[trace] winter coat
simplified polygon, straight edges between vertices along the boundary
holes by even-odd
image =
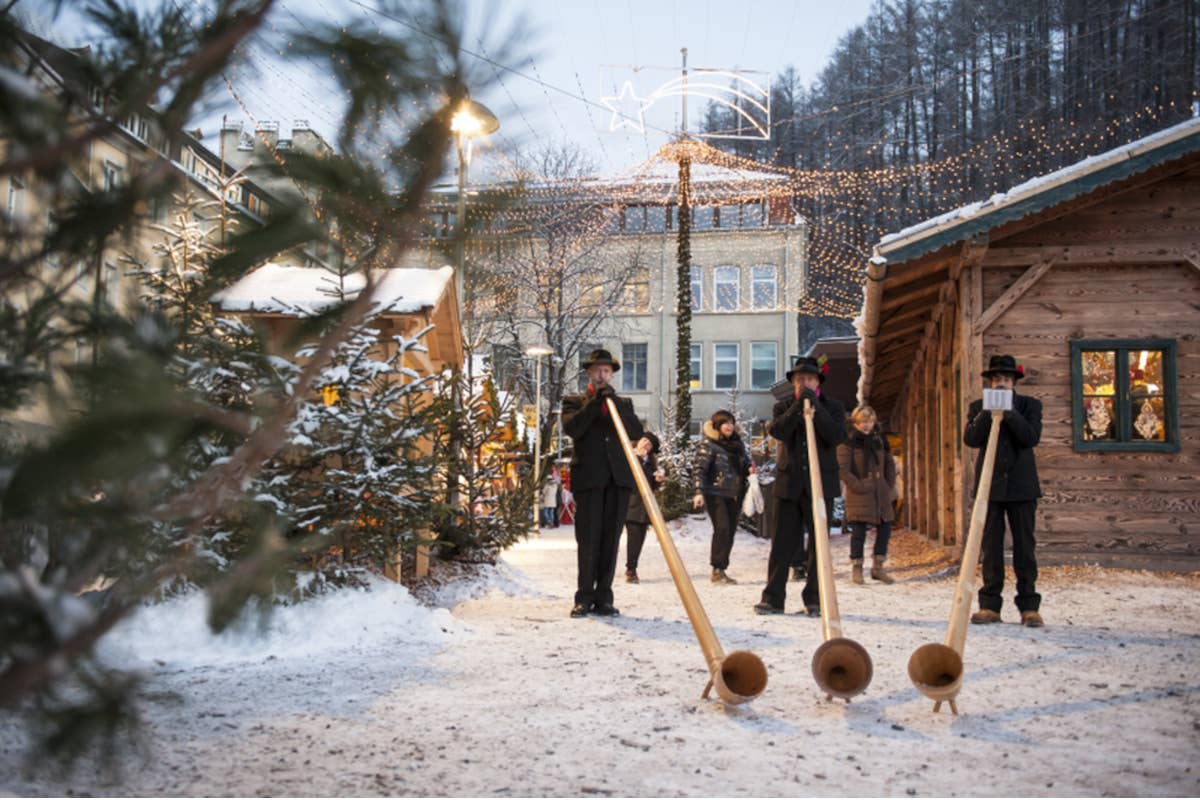
[[[694,473],[697,493],[739,499],[745,486],[751,463],[750,457],[743,442],[737,432],[727,439],[722,439],[718,430],[712,426],[711,420],[703,424],[703,438],[698,448]]]
[[[1034,398],[1013,393],[1013,410],[1004,412],[998,439],[989,501],[1020,501],[1035,500],[1042,496],[1033,449],[1039,443],[1042,429],[1042,403]],[[984,459],[982,448],[986,447],[991,428],[991,412],[982,411],[982,400],[977,400],[970,405],[963,437],[964,444],[981,450],[976,462],[975,484],[977,493]]]
[[[573,439],[574,451],[571,463],[572,490],[576,494],[604,487],[612,483],[624,488],[635,489],[635,483],[612,421],[608,416],[603,404],[590,387],[583,394],[565,397],[562,403],[562,429]],[[643,436],[643,427],[634,413],[632,400],[613,396],[630,441],[635,442]]]
[[[847,441],[837,447],[839,475],[844,486],[845,518],[846,522],[859,522],[871,524],[894,521],[893,501],[896,477],[896,465],[886,439],[877,430],[867,435],[854,428],[849,433]]]
[[[546,480],[541,492],[541,506],[544,508],[557,508],[558,491],[560,483],[557,478],[551,477]]]
[[[773,411],[773,418],[768,429],[769,434],[781,442],[776,463],[776,477],[773,492],[776,499],[799,500],[810,495],[810,485],[806,427],[803,417],[803,397],[799,399],[790,398],[776,402]],[[845,411],[841,403],[826,394],[822,394],[816,401],[813,423],[816,436],[816,447],[824,497],[830,499],[836,498],[840,490],[838,472],[837,445],[846,440]]]
[[[637,523],[648,524],[650,521],[647,509],[642,499],[640,492],[635,489],[630,498],[626,521]],[[644,474],[648,484],[654,492],[664,484],[654,476],[657,469],[657,461],[655,455],[649,455],[645,460],[639,459]]]

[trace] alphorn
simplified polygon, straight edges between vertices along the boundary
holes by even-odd
[[[913,652],[908,663],[908,673],[911,681],[919,691],[934,702],[933,712],[938,712],[943,702],[947,702],[953,714],[957,714],[956,698],[961,688],[964,674],[963,655],[974,591],[974,577],[980,553],[983,527],[985,523],[994,468],[995,454],[1003,410],[991,410],[992,421],[967,537],[964,547],[961,564],[944,644],[931,643],[923,645]]]
[[[702,650],[710,676],[701,697],[707,699],[713,688],[722,701],[734,705],[747,702],[759,696],[767,686],[767,670],[761,659],[750,651],[736,651],[725,654],[669,533],[656,500],[634,452],[616,406],[611,398],[606,398],[607,407],[655,532],[669,569]]]
[[[873,675],[873,666],[869,654],[860,644],[843,636],[834,582],[823,488],[816,446],[813,420],[815,409],[807,397],[804,402],[804,410],[812,503],[820,604],[823,634],[823,642],[813,655],[812,672],[819,687],[831,699],[836,696],[848,701],[866,689]]]

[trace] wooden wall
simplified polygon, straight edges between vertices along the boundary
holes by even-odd
[[[1039,556],[1047,562],[1090,562],[1135,568],[1200,569],[1200,339],[1200,267],[1194,258],[1200,247],[1200,171],[1194,170],[1127,192],[1004,239],[994,238],[984,259],[982,308],[987,309],[1029,269],[1043,258],[1055,258],[1053,265],[982,333],[983,356],[1011,352],[1030,374],[1020,390],[1044,402],[1043,437],[1036,453],[1045,497],[1039,505],[1037,529]],[[1165,338],[1177,341],[1178,389],[1181,451],[1174,453],[1076,452],[1073,447],[1071,395],[1070,340],[1077,339]],[[1025,263],[1009,265],[1017,256]]]

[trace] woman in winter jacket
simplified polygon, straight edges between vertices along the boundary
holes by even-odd
[[[753,466],[745,445],[736,431],[735,419],[729,411],[719,410],[703,426],[703,437],[698,451],[695,471],[696,491],[693,500],[694,508],[705,507],[714,527],[710,557],[713,583],[735,584],[736,580],[727,575],[731,552],[739,514],[739,502]]]
[[[886,439],[876,427],[876,413],[868,406],[859,406],[850,415],[851,428],[847,441],[838,446],[839,476],[844,485],[845,518],[851,537],[852,581],[858,584],[864,583],[863,565],[866,531],[869,526],[876,527],[871,577],[879,582],[890,584],[894,582],[884,569],[893,519],[893,501],[896,479],[896,466]]]
[[[625,578],[628,583],[640,583],[637,569],[650,521],[647,509],[639,491],[634,491],[630,496],[625,525],[627,539],[626,544],[626,567]],[[665,480],[664,471],[657,465],[657,455],[660,450],[660,441],[654,433],[647,431],[635,446],[635,452],[648,485],[654,490],[660,489]]]

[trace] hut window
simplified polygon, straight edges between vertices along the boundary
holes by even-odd
[[[1175,340],[1077,340],[1071,342],[1074,446],[1078,450],[1129,450],[1174,452],[1179,450],[1177,382]]]

